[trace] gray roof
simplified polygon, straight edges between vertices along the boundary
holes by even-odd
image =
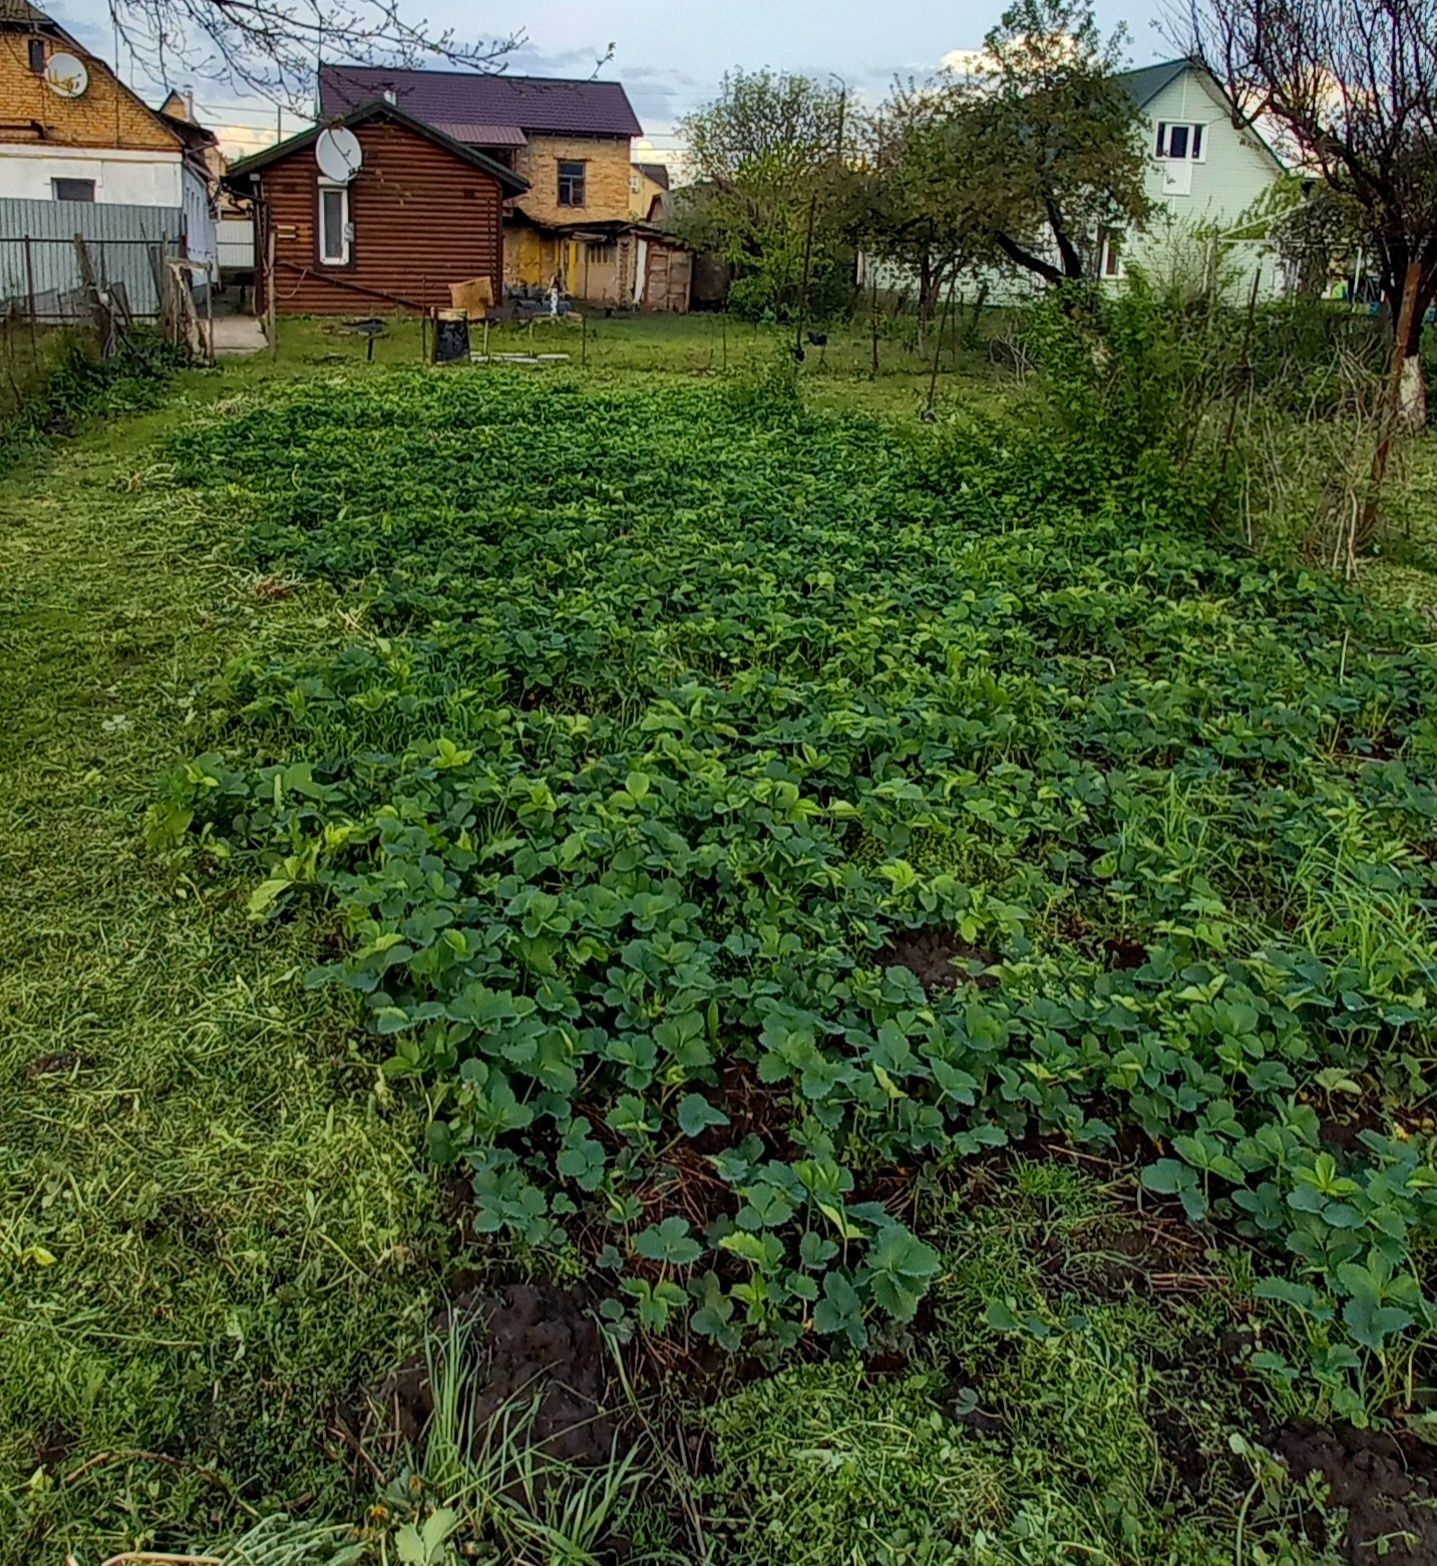
[[[632,166],[667,192],[670,188],[669,171],[665,164],[649,162],[637,162]]]
[[[1192,61],[1187,58],[1146,66],[1118,73],[1115,79],[1130,93],[1139,108],[1143,108],[1165,88],[1188,70],[1197,68]]]
[[[19,24],[27,26],[55,26],[53,19],[26,0],[0,0],[0,24]]]

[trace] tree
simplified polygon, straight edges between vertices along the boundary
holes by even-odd
[[[1054,286],[1095,276],[1104,231],[1140,226],[1151,210],[1143,186],[1146,161],[1137,105],[1117,77],[1125,35],[1120,27],[1105,44],[1090,7],[1081,0],[1016,0],[989,35],[955,103],[949,147],[962,176],[963,205],[958,217],[976,245],[1000,265],[1032,274]]]
[[[1412,425],[1426,422],[1426,397],[1418,353],[1425,313],[1437,297],[1437,33],[1431,0],[1366,0],[1358,6],[1343,0],[1192,0],[1188,21],[1190,49],[1227,89],[1238,126],[1265,119],[1280,125],[1305,163],[1319,172],[1333,194],[1360,212],[1362,235],[1379,278],[1394,326],[1394,359],[1402,390],[1402,410]],[[1408,275],[1414,280],[1406,332],[1398,335]]]
[[[433,56],[458,66],[491,71],[522,40],[518,34],[491,40],[464,40],[453,29],[431,29],[425,20],[406,17],[400,0],[109,0],[110,15],[120,39],[134,61],[156,80],[172,82],[202,77],[224,79],[306,112],[311,111],[316,63],[413,65]]]
[[[695,181],[677,215],[679,233],[705,248],[717,249],[735,269],[734,305],[746,313],[786,319],[798,310],[808,274],[808,297],[820,311],[837,304],[849,287],[847,236],[851,221],[854,179],[843,145],[848,132],[846,92],[802,76],[741,70],[724,76],[719,98],[680,123]]]
[[[958,86],[950,77],[922,84],[896,82],[888,99],[862,123],[866,165],[860,222],[865,250],[872,257],[895,264],[916,281],[920,339],[936,313],[946,283],[975,259],[975,240],[967,210],[964,172],[952,146]]]

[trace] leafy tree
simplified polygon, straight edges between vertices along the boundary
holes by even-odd
[[[924,84],[896,82],[888,99],[863,124],[866,170],[860,221],[866,253],[904,269],[916,282],[920,333],[935,316],[946,282],[973,260],[975,237],[969,216],[964,173],[953,144],[958,85],[953,78],[940,78]]]
[[[689,148],[695,183],[678,209],[678,230],[696,244],[717,250],[736,270],[733,303],[746,313],[786,319],[797,309],[803,292],[806,258],[810,301],[820,314],[840,303],[848,288],[853,182],[844,151],[846,97],[843,91],[797,74],[737,71],[725,76],[717,100],[683,120],[680,131]]]
[[[1416,268],[1411,324],[1404,341],[1393,343],[1401,367],[1404,411],[1412,423],[1425,422],[1427,401],[1418,358],[1424,313],[1437,299],[1437,47],[1431,0],[1371,0],[1357,7],[1340,0],[1191,0],[1187,39],[1195,54],[1229,90],[1237,125],[1265,118],[1283,127],[1303,162],[1319,171],[1332,193],[1360,213],[1362,234],[1397,324],[1409,268]]]
[[[1144,192],[1145,153],[1135,101],[1116,78],[1125,36],[1121,28],[1104,42],[1090,7],[1081,0],[1016,0],[993,29],[954,103],[949,147],[962,177],[963,206],[956,216],[973,243],[995,263],[1059,286],[1094,275],[1104,230],[1140,226],[1151,210]]]

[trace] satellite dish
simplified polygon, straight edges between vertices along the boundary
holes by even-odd
[[[51,55],[45,66],[44,79],[51,90],[63,98],[74,99],[84,95],[89,83],[89,74],[86,66],[75,54],[61,51]]]
[[[347,128],[335,127],[321,131],[315,145],[315,156],[320,172],[326,179],[339,183],[349,183],[362,167],[362,149],[356,136]]]

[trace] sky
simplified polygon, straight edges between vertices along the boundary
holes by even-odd
[[[938,69],[947,54],[977,48],[1007,0],[982,0],[959,6],[948,0],[728,0],[703,5],[674,0],[513,0],[506,8],[471,0],[413,0],[413,16],[426,18],[435,31],[451,26],[465,39],[523,32],[524,42],[505,62],[511,73],[589,77],[612,43],[614,54],[599,74],[623,82],[646,134],[645,156],[682,158],[678,120],[713,97],[726,69],[768,67],[841,80],[861,99],[880,100],[895,76],[923,78]],[[167,85],[193,85],[199,119],[219,132],[225,150],[233,155],[268,144],[275,138],[276,108],[215,79],[164,84],[138,76],[122,53],[117,63],[106,0],[53,0],[46,8],[87,47],[110,62],[149,102],[158,103]],[[1124,22],[1134,65],[1173,56],[1153,22],[1166,12],[1165,0],[1098,0],[1097,11],[1104,32]],[[304,122],[286,110],[282,126],[288,135],[302,128]]]

